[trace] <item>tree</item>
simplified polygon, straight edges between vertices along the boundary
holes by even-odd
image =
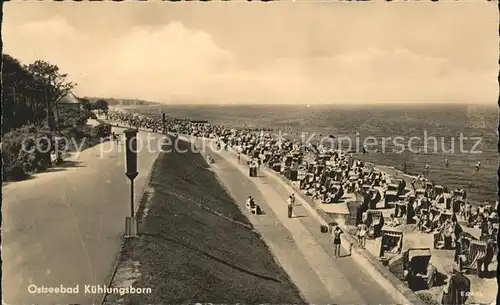
[[[38,60],[26,67],[28,71],[36,81],[38,91],[46,105],[47,117],[47,122],[50,130],[55,131],[56,127],[56,124],[54,116],[54,107],[60,99],[70,92],[76,85],[76,84],[67,80],[67,74],[60,73],[58,66],[42,60]]]
[[[92,110],[92,106],[89,100],[85,98],[79,98],[82,108],[87,111],[91,111]]]
[[[2,88],[3,94],[2,99],[3,113],[2,132],[4,134],[12,129],[19,128],[27,124],[37,124],[42,122],[46,117],[46,105],[40,99],[40,95],[36,90],[40,86],[34,78],[20,62],[14,58],[6,54],[2,54]]]
[[[101,110],[106,113],[108,112],[108,108],[109,108],[107,101],[100,99],[101,100],[97,100],[93,106],[93,109],[100,110]]]

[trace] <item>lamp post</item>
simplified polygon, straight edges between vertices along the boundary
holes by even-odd
[[[134,129],[128,129],[124,131],[125,135],[125,148],[126,170],[125,175],[129,178],[130,182],[130,204],[131,212],[130,217],[126,217],[125,224],[126,237],[137,237],[137,220],[135,216],[134,199],[134,179],[138,176],[137,165],[137,134],[138,130]]]

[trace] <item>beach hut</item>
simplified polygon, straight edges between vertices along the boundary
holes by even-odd
[[[444,194],[444,190],[443,186],[439,185],[435,185],[433,189],[433,194],[434,198],[443,194]]]
[[[420,198],[426,197],[425,196],[425,189],[421,188],[417,189],[416,188],[415,192],[414,192],[417,199]]]
[[[402,252],[403,248],[403,233],[401,229],[393,227],[384,226],[381,231],[382,231],[382,236],[379,254],[379,258],[385,258],[389,260]]]
[[[430,264],[430,262],[432,255],[430,248],[414,248],[408,250],[405,254],[407,262],[408,271],[407,280],[409,288],[413,290],[416,290],[421,287],[426,288],[432,288],[434,285],[436,274],[436,268]]]
[[[374,188],[373,188],[369,190],[369,194],[371,195],[370,205],[370,209],[375,209],[377,208],[377,204],[381,201],[382,197],[382,196],[379,190]]]
[[[386,206],[390,203],[394,202],[398,200],[399,190],[399,184],[394,183],[390,183],[392,184],[389,184],[387,189],[385,192],[385,198],[384,196]]]
[[[370,209],[366,211],[367,218],[368,236],[373,239],[381,235],[381,230],[384,225],[385,221],[382,213],[383,212]]]
[[[458,262],[460,272],[472,269],[476,269],[476,274],[480,277],[483,272],[483,265],[485,270],[487,273],[489,264],[492,262],[494,255],[494,243],[488,241],[484,241],[469,239],[462,239],[461,242],[465,243],[465,255],[460,256]]]

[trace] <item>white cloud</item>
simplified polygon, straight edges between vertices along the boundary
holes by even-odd
[[[160,27],[136,27],[120,36],[101,38],[98,28],[92,36],[83,34],[73,27],[62,16],[49,20],[26,23],[18,27],[5,23],[4,28],[4,46],[6,52],[26,63],[39,59],[48,60],[60,66],[61,70],[70,74],[71,78],[79,84],[76,93],[81,95],[138,98],[174,103],[176,99],[198,103],[208,102],[227,103],[247,102],[282,103],[298,102],[305,103],[345,101],[360,102],[423,100],[481,100],[496,98],[498,86],[496,82],[497,66],[492,66],[491,72],[473,72],[453,67],[447,58],[439,58],[424,56],[403,48],[383,49],[374,47],[320,57],[298,57],[278,58],[260,63],[258,67],[243,69],[245,59],[219,46],[209,33],[185,27],[182,22],[172,22]],[[248,46],[253,47],[250,40]]]

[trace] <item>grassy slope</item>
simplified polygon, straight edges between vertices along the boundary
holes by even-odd
[[[155,191],[146,206],[147,212],[139,230],[145,234],[133,241],[127,241],[121,261],[139,261],[140,278],[133,287],[151,287],[154,294],[137,297],[130,296],[125,298],[125,302],[157,303],[245,303],[249,304],[262,303],[304,303],[297,290],[286,274],[276,262],[259,234],[253,231],[249,222],[210,171],[201,155],[190,153],[182,154],[171,153],[160,155],[152,174],[150,185]],[[224,216],[216,216],[213,212]]]

